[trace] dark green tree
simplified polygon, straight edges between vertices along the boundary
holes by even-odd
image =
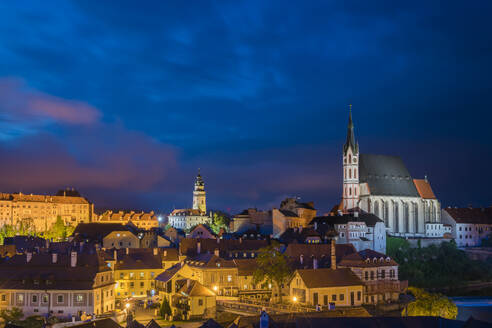
[[[168,298],[164,298],[161,304],[160,310],[159,313],[162,318],[166,319],[166,317],[169,317],[172,313],[170,305],[167,299]]]
[[[14,307],[12,309],[8,310],[9,309],[1,310],[0,311],[0,318],[1,318],[7,323],[16,323],[21,320],[23,316],[23,312],[20,308]]]
[[[413,287],[409,287],[408,291],[414,295],[415,301],[408,304],[407,308],[402,310],[402,315],[415,316],[437,316],[449,319],[455,319],[458,313],[457,306],[448,298],[440,294],[430,293],[418,288]]]
[[[226,216],[223,214],[216,212],[214,212],[210,223],[210,227],[214,233],[218,234],[219,233],[221,229],[223,229],[227,231],[229,230],[230,219]]]
[[[292,270],[288,263],[287,257],[282,253],[280,251],[280,245],[273,241],[272,244],[264,248],[260,249],[258,256],[256,260],[257,264],[257,268],[254,273],[253,280],[255,284],[266,282],[272,284],[273,289],[277,294],[281,303],[282,301],[282,286],[288,282],[292,274]]]

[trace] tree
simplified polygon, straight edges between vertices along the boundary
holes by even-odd
[[[440,294],[426,292],[425,290],[409,286],[408,291],[414,295],[415,301],[408,304],[407,308],[402,311],[402,315],[415,316],[437,316],[449,319],[455,319],[458,313],[457,306],[448,298]]]
[[[21,320],[23,316],[23,312],[20,308],[14,307],[10,310],[6,309],[0,311],[0,318],[2,318],[3,319],[5,323],[15,323]]]
[[[280,245],[273,241],[272,244],[264,248],[260,249],[256,262],[257,262],[257,268],[254,273],[253,278],[255,284],[263,282],[271,283],[277,293],[280,303],[282,300],[282,293],[281,289],[283,285],[287,283],[292,274],[292,271],[288,263],[287,257],[279,251]]]
[[[172,313],[170,305],[167,299],[167,298],[164,297],[163,301],[161,304],[160,310],[159,313],[162,318],[166,319],[166,317],[170,316]]]
[[[66,225],[60,216],[57,216],[56,222],[53,225],[50,230],[45,232],[44,236],[49,239],[52,239],[57,241],[62,240],[60,241],[65,241],[73,232],[75,228],[69,225]]]
[[[226,215],[216,212],[213,213],[212,222],[210,223],[210,227],[215,234],[218,234],[222,228],[226,230],[226,232],[229,228],[230,220]]]

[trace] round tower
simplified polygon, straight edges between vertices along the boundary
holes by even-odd
[[[197,209],[201,211],[202,213],[206,213],[206,193],[204,187],[204,182],[199,170],[198,169],[198,174],[196,178],[193,194],[193,209]]]

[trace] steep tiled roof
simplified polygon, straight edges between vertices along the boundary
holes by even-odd
[[[301,269],[297,271],[305,284],[309,288],[339,287],[346,286],[352,286],[363,285],[362,281],[348,268],[339,268],[335,270],[328,268],[321,269]]]
[[[215,249],[219,249],[221,256],[226,257],[228,256],[229,252],[240,251],[255,251],[261,248],[268,246],[268,240],[233,239],[219,239],[218,243],[216,239],[201,239],[185,238],[180,241],[179,249],[182,255],[193,256],[197,254],[197,245],[200,241],[200,247],[201,253],[214,253]]]
[[[257,268],[257,264],[256,259],[235,259],[233,260],[236,265],[238,269],[238,275],[241,276],[251,276]]]
[[[436,197],[427,179],[413,179],[414,183],[420,196],[424,199],[436,199]]]
[[[79,235],[79,237],[88,239],[101,241],[105,236],[114,231],[131,231],[130,226],[124,225],[117,223],[79,223],[73,232],[73,236]]]
[[[443,209],[458,223],[481,224],[492,224],[492,206],[487,208],[447,208]]]
[[[154,256],[153,249],[147,248],[142,248],[140,249],[128,249],[129,253],[130,254],[126,254],[126,250],[120,250],[117,256],[118,256],[117,260],[115,264],[115,270],[147,269],[162,269],[162,259],[160,251]]]
[[[200,254],[191,258],[185,259],[185,263],[189,265],[189,266],[205,268],[232,268],[236,267],[236,263],[232,260],[227,260],[216,256],[216,255],[208,253]]]
[[[359,179],[360,183],[368,183],[372,195],[391,196],[398,196],[419,197],[418,193],[412,178],[401,158],[396,156],[365,154],[360,154],[359,165]]]
[[[181,263],[177,263],[163,272],[158,275],[155,279],[162,282],[166,282],[170,280],[178,273],[182,266]]]
[[[383,222],[379,217],[371,213],[368,213],[361,210],[357,212],[358,216],[354,216],[354,213],[344,214],[342,215],[324,216],[315,217],[310,223],[310,225],[314,225],[315,222],[317,222],[319,226],[325,224],[333,225],[338,224],[345,224],[349,222],[363,222],[367,225],[365,226],[374,227],[377,222]]]
[[[375,251],[370,249],[365,249],[365,250],[345,256],[339,263],[340,266],[351,267],[370,267],[393,266],[399,266],[395,261],[384,254]],[[376,262],[374,262],[374,258],[376,258]]]
[[[215,296],[215,293],[208,288],[199,283],[198,281],[189,279],[185,279],[183,280],[178,282],[178,284],[182,284],[182,286],[178,291],[178,293],[182,293],[186,295],[191,297],[196,296]]]
[[[57,258],[56,263],[52,263],[52,254],[43,253],[41,254],[32,254],[31,260],[27,263],[27,255],[16,255],[10,259],[0,264],[0,289],[49,289],[68,290],[72,289],[77,290],[86,290],[91,289],[94,284],[94,278],[98,272],[110,271],[102,258],[97,253],[89,254],[78,254],[76,266],[71,268],[71,255],[57,254]]]
[[[279,211],[286,217],[297,217],[299,216],[295,213],[289,210],[285,210],[281,209]]]

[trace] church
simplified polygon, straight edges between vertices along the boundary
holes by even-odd
[[[425,232],[431,223],[441,223],[441,213],[440,204],[433,192],[427,177],[423,179],[413,179],[401,158],[397,156],[366,154],[359,154],[359,146],[355,139],[354,126],[350,109],[346,141],[343,147],[343,197],[339,208],[345,212],[354,209],[359,209],[377,216],[383,220],[389,235],[401,236],[426,237]]]
[[[199,171],[197,175],[194,187],[193,196],[193,207],[186,209],[174,209],[168,217],[168,224],[175,228],[180,229],[186,229],[188,230],[200,224],[207,224],[211,219],[206,213],[206,194],[205,190],[204,181]]]

